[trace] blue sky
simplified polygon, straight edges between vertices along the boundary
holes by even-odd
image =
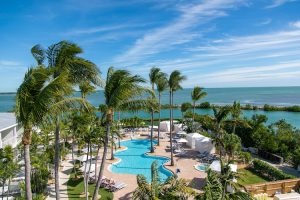
[[[68,40],[78,44],[85,50],[82,56],[97,64],[104,77],[108,67],[125,68],[141,75],[147,78],[149,70],[152,66],[157,66],[169,74],[174,69],[181,70],[188,78],[183,84],[184,87],[192,87],[196,85],[207,87],[277,86],[291,86],[300,85],[300,0],[185,0],[91,0],[87,1],[83,0],[40,1],[36,0],[1,0],[0,8],[0,92],[15,92],[22,79],[27,68],[35,64],[29,50],[36,43],[46,47],[61,40]]]

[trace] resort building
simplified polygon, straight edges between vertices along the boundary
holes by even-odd
[[[0,148],[2,148],[6,146],[6,145],[10,145],[14,148],[21,142],[22,128],[18,124],[14,113],[0,113]]]

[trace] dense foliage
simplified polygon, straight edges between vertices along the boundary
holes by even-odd
[[[221,126],[227,133],[232,133],[236,125],[235,134],[241,138],[241,142],[244,147],[254,147],[260,150],[279,155],[283,157],[285,162],[289,163],[297,167],[300,163],[300,131],[284,120],[279,120],[279,121],[268,126],[266,123],[268,119],[265,115],[253,115],[251,119],[241,119],[235,120],[231,117],[227,117],[223,122]],[[209,131],[215,131],[215,123],[213,118],[209,115],[195,115],[195,121],[199,122],[204,130]],[[186,113],[186,117],[191,117],[191,114]]]
[[[275,181],[277,180],[290,179],[295,178],[294,176],[287,174],[283,172],[277,168],[261,160],[255,159],[254,159],[252,163],[253,167],[252,169],[258,174],[263,177],[267,178],[267,179]]]

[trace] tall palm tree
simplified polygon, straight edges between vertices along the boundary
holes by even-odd
[[[174,92],[175,92],[180,89],[182,89],[181,85],[180,85],[182,81],[183,81],[187,78],[186,77],[182,75],[180,71],[176,70],[171,73],[168,81],[169,89],[169,95],[170,113],[170,139],[171,157],[171,166],[174,166],[173,151],[172,133],[173,129],[173,98]]]
[[[195,86],[191,93],[191,96],[193,104],[193,122],[194,124],[195,110],[196,102],[203,98],[208,94],[202,90],[203,89],[198,86]]]
[[[236,131],[236,127],[239,120],[240,116],[242,112],[241,110],[241,106],[239,102],[234,101],[231,111],[231,114],[234,125],[233,123],[233,129],[232,133],[236,134],[235,133]]]
[[[67,72],[68,74],[68,82],[74,86],[85,81],[89,81],[97,85],[101,85],[101,80],[99,76],[99,71],[95,64],[78,56],[79,53],[80,55],[83,51],[79,46],[73,43],[66,41],[62,41],[52,45],[45,51],[40,45],[35,45],[31,50],[33,56],[36,60],[38,64],[45,64],[45,58],[47,58],[48,69],[51,69],[52,73],[52,78],[54,79],[62,73]],[[60,198],[59,183],[60,147],[60,124],[61,112],[55,116],[55,121],[54,119],[56,125],[55,130],[55,160],[54,164],[55,178],[55,183],[56,199],[59,200]],[[56,97],[56,102],[62,101],[64,98],[67,102],[66,95],[61,95]]]
[[[220,158],[222,158],[222,154],[224,153],[224,144],[223,137],[225,133],[225,132],[222,128],[222,124],[227,118],[231,110],[232,109],[228,106],[226,106],[219,109],[213,108],[214,116],[213,120],[214,122],[214,131],[213,140],[218,148],[219,148],[220,154]]]
[[[140,84],[145,82],[145,80],[139,76],[130,74],[127,70],[114,70],[111,66],[108,70],[106,82],[104,89],[105,104],[101,106],[106,120],[106,131],[104,143],[104,147],[102,159],[99,173],[95,188],[93,195],[93,200],[95,200],[98,198],[98,194],[101,181],[103,177],[103,170],[105,166],[105,162],[106,160],[108,143],[111,130],[111,126],[113,121],[113,115],[114,111],[127,111],[129,110],[134,111],[143,108],[148,102],[142,99],[138,99],[142,94],[148,90],[141,86]]]
[[[30,176],[31,172],[30,153],[29,147],[31,143],[31,135],[33,126],[39,125],[43,123],[46,116],[50,113],[54,114],[58,112],[63,104],[62,102],[56,102],[56,99],[61,93],[68,94],[72,91],[72,88],[68,81],[68,77],[64,74],[62,74],[53,79],[50,78],[50,71],[41,66],[36,68],[30,68],[26,73],[24,79],[22,83],[19,87],[17,91],[16,98],[16,108],[15,112],[17,120],[23,127],[24,131],[22,139],[22,143],[24,147],[25,175],[25,187],[26,199],[32,199]]]
[[[157,144],[159,147],[160,143],[160,129],[161,113],[161,98],[162,92],[164,92],[168,87],[168,82],[167,75],[164,73],[162,73],[162,74],[158,80],[156,84],[157,89],[158,93],[158,107],[159,111],[158,122],[158,142]]]
[[[154,95],[155,93],[154,94],[155,87],[155,83],[156,85],[158,81],[162,75],[162,73],[159,68],[155,67],[152,67],[149,74],[149,78],[151,86],[151,88]],[[152,153],[154,152],[153,141],[153,129],[154,121],[153,123],[154,119],[154,110],[151,110],[151,147],[150,152]],[[155,96],[152,97],[155,98]]]

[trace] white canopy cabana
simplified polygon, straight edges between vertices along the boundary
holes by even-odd
[[[170,121],[163,121],[161,122],[160,123],[160,131],[167,132],[171,131],[170,130]]]
[[[195,150],[201,153],[207,152],[211,154],[214,154],[215,152],[215,146],[211,138],[204,136],[200,138],[197,138],[195,141]]]
[[[177,135],[184,135],[188,134],[184,131],[180,131],[175,134]]]
[[[193,149],[195,148],[195,140],[198,138],[202,138],[203,136],[198,133],[190,133],[186,135],[186,138],[188,142],[187,141],[187,145]]]
[[[175,133],[177,133],[183,130],[183,124],[174,124],[174,129]]]
[[[181,139],[177,139],[176,142],[179,143],[187,143],[188,141],[184,138],[179,138]]]
[[[209,167],[210,169],[216,172],[219,172],[220,174],[221,170],[221,164],[219,160],[214,160],[216,161],[213,161]],[[232,172],[237,172],[237,165],[235,164],[231,164],[229,165],[230,167]]]

